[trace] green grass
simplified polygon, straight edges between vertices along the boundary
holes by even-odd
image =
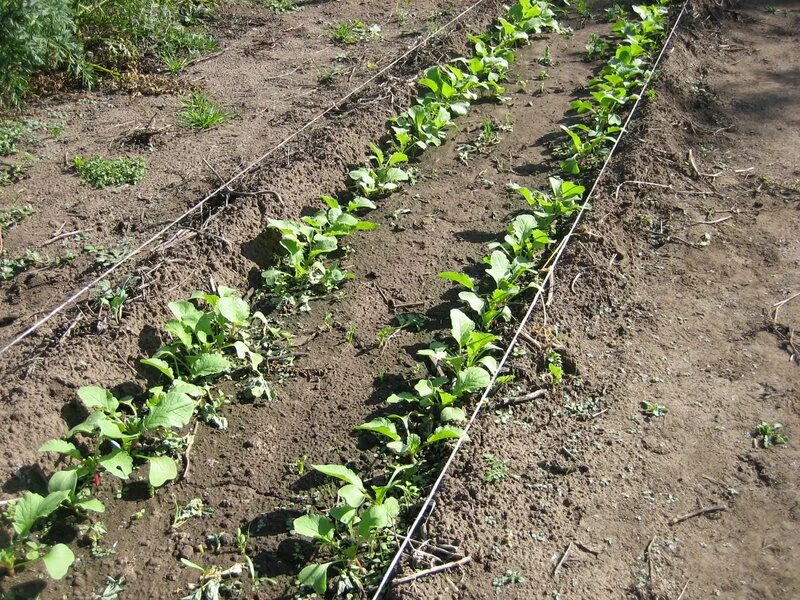
[[[380,38],[380,27],[374,24],[370,26],[359,20],[348,20],[334,23],[330,28],[330,36],[333,42],[344,44],[354,44],[371,39]]]
[[[218,106],[210,97],[206,92],[194,92],[190,97],[182,102],[182,107],[180,113],[180,121],[182,126],[194,130],[203,130],[213,128],[227,121],[232,115]]]
[[[120,185],[125,183],[134,184],[141,180],[147,168],[145,158],[135,158],[121,157],[113,159],[107,159],[97,156],[86,158],[78,156],[73,159],[74,166],[80,178],[94,188],[102,188],[110,186]]]

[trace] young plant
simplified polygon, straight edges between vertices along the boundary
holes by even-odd
[[[147,169],[145,158],[134,158],[122,157],[114,159],[105,159],[98,156],[87,158],[76,156],[73,160],[73,164],[80,178],[94,188],[101,188],[125,184],[134,184],[141,180]]]
[[[45,497],[29,491],[6,507],[3,515],[10,523],[11,531],[7,545],[0,549],[0,574],[14,576],[18,570],[41,560],[51,578],[60,579],[64,577],[75,560],[74,554],[67,545],[59,543],[49,547],[40,541],[41,534],[46,532],[52,525],[50,517],[62,504],[67,499],[68,491],[52,491]]]
[[[354,44],[368,40],[381,37],[381,30],[379,26],[375,24],[368,26],[362,21],[358,20],[348,20],[335,23],[330,27],[330,36],[333,42],[344,44]]]
[[[644,415],[651,418],[660,417],[664,416],[668,412],[668,408],[666,406],[659,404],[655,402],[646,401],[642,401],[641,404],[642,411]]]
[[[361,193],[368,198],[372,196],[381,195],[395,191],[399,186],[400,182],[408,181],[409,177],[408,172],[397,166],[408,162],[408,156],[400,151],[396,151],[386,156],[375,143],[371,143],[370,147],[374,153],[370,157],[370,166],[357,169],[350,171],[349,176]]]
[[[231,118],[231,114],[218,106],[207,93],[198,91],[193,93],[181,103],[180,122],[182,126],[195,131],[210,129],[215,127],[225,122]]]
[[[364,566],[381,547],[385,530],[391,528],[400,512],[400,505],[397,499],[386,494],[397,485],[397,478],[404,469],[396,469],[386,485],[367,488],[359,476],[346,467],[339,465],[313,465],[315,470],[344,482],[337,492],[339,503],[328,512],[328,516],[310,514],[299,517],[293,521],[293,533],[312,539],[323,562],[313,562],[305,566],[297,576],[301,586],[311,588],[323,597],[327,594],[329,577],[336,576],[338,580],[337,593],[341,595],[363,587],[363,581],[368,573]]]
[[[790,439],[780,430],[784,427],[779,423],[770,424],[764,420],[757,425],[752,434],[756,441],[764,448],[770,448],[778,444],[787,444]]]

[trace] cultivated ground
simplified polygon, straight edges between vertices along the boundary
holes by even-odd
[[[800,374],[792,332],[800,320],[800,299],[775,306],[800,290],[800,172],[796,149],[800,140],[800,57],[796,54],[800,8],[796,2],[690,5],[649,96],[558,267],[545,310],[537,310],[512,366],[519,379],[494,395],[498,402],[545,387],[547,393],[529,402],[488,410],[474,428],[420,536],[457,549],[472,560],[467,566],[397,587],[391,593],[400,598],[790,598],[800,594],[798,450]],[[519,207],[504,188],[510,182],[541,189],[558,166],[549,149],[560,125],[574,122],[568,107],[600,63],[586,61],[584,47],[593,34],[606,35],[609,24],[572,17],[573,37],[545,36],[517,52],[506,104],[476,104],[443,146],[422,155],[419,182],[390,197],[370,216],[381,228],[354,237],[348,265],[356,277],[336,299],[315,302],[310,314],[281,319],[300,355],[272,401],[236,402],[224,408],[228,429],[197,428],[187,477],[147,498],[145,486],[126,486],[104,479],[96,492],[109,506],[99,553],[83,541],[77,564],[62,582],[37,582],[32,571],[0,580],[6,597],[89,598],[103,590],[107,577],[126,578],[122,597],[183,597],[198,574],[177,559],[225,567],[241,559],[231,547],[235,528],[250,525],[250,553],[260,574],[275,579],[252,594],[261,598],[292,597],[299,560],[287,524],[331,491],[304,464],[372,460],[368,440],[352,435],[352,427],[370,418],[402,378],[420,377],[412,356],[431,336],[402,330],[381,346],[377,337],[397,312],[419,311],[443,328],[453,301],[451,286],[435,274],[474,265]],[[278,20],[266,11],[225,9],[220,27],[225,53],[190,68],[188,83],[203,86],[241,115],[220,128],[198,134],[181,130],[174,119],[180,97],[85,94],[50,99],[31,106],[31,115],[64,121],[64,134],[34,150],[39,159],[28,178],[2,190],[2,203],[31,203],[39,211],[2,235],[6,254],[39,248],[56,233],[80,230],[105,247],[131,247],[190,206],[240,165],[248,163],[469,3],[414,2],[402,24],[378,3],[313,3]],[[482,32],[501,7],[488,2],[306,133],[242,182],[237,191],[271,193],[223,198],[124,274],[137,273],[144,283],[119,326],[87,305],[73,309],[3,356],[0,426],[5,438],[0,465],[5,499],[42,485],[53,465],[36,452],[43,441],[63,433],[76,418],[75,389],[89,383],[135,394],[146,386],[137,358],[158,348],[167,302],[218,284],[246,289],[269,262],[276,240],[263,232],[268,218],[295,218],[322,194],[340,189],[349,166],[362,163],[367,141],[384,135],[387,119],[406,107],[419,69],[465,50],[465,31]],[[71,264],[21,275],[2,285],[1,344],[94,275],[91,255],[80,254]],[[93,192],[64,170],[63,156],[115,150],[148,157],[150,169],[140,185]],[[380,24],[384,39],[346,48],[349,58],[324,35],[328,23],[346,17]],[[750,434],[760,421],[781,422],[791,441],[772,449],[757,448]],[[563,356],[565,383],[553,389],[542,377],[542,348],[556,348]],[[479,137],[484,119],[514,127],[483,153],[464,149]],[[210,513],[173,528],[174,507],[200,498]],[[124,147],[123,137],[138,127],[155,129],[151,149]],[[667,415],[647,417],[642,401],[665,405]],[[320,69],[344,68],[331,84],[319,83]],[[63,252],[88,243],[77,236],[65,240]],[[222,540],[219,554],[207,542],[211,533]],[[671,521],[709,507],[712,513]],[[61,241],[41,250],[61,253]],[[553,64],[541,64],[548,47]]]

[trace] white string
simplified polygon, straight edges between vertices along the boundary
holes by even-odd
[[[246,174],[348,99],[362,90],[408,56],[482,4],[486,0],[478,0],[439,28],[414,44],[405,52],[386,65],[365,81],[343,96],[302,126],[231,177],[228,181],[222,184],[181,215],[146,240],[116,263],[104,271],[89,283],[82,287],[40,319],[31,325],[0,350],[1,355],[33,333],[63,310],[74,303],[82,296],[118,269],[124,264],[163,236],[187,217],[202,208],[206,202],[227,189],[236,181]]]
[[[487,400],[496,379],[517,343],[519,336],[527,324],[536,305],[540,300],[544,291],[551,282],[553,272],[568,242],[574,233],[585,211],[625,132],[653,75],[683,16],[689,0],[685,0],[682,8],[653,66],[650,70],[639,94],[612,148],[566,236],[556,249],[552,263],[527,310],[490,381],[477,404],[465,428],[464,433],[456,442],[416,517],[406,533],[373,596],[373,600],[378,600],[392,579],[397,566],[414,533],[422,521],[441,485],[458,452]]]

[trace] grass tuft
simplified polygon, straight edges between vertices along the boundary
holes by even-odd
[[[213,128],[229,120],[231,114],[227,112],[216,104],[206,92],[193,92],[190,97],[182,102],[182,107],[180,113],[181,121],[181,125],[192,130],[203,130]]]

